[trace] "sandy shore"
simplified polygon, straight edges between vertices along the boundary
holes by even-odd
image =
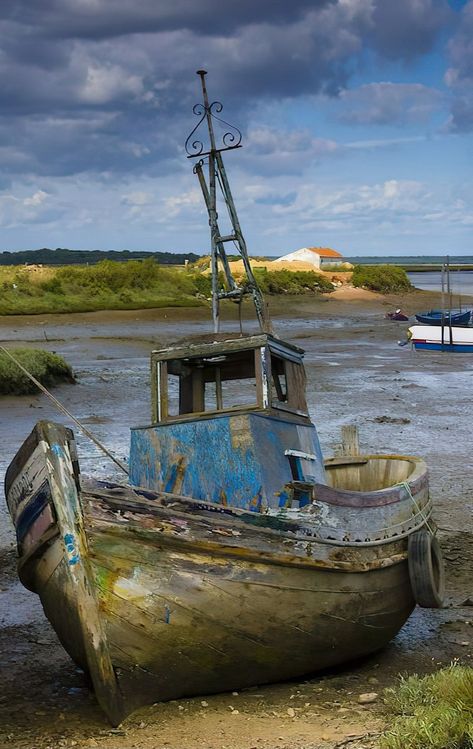
[[[42,749],[62,747],[117,749],[196,749],[305,749],[374,746],[386,720],[381,700],[382,689],[395,683],[399,672],[426,672],[456,658],[470,664],[473,610],[462,603],[473,594],[472,496],[473,478],[467,467],[471,428],[470,388],[473,375],[473,356],[415,352],[397,346],[408,325],[384,320],[384,313],[399,306],[409,313],[432,306],[439,296],[423,292],[387,297],[342,288],[324,297],[273,298],[269,301],[277,333],[306,349],[309,405],[326,455],[333,453],[343,424],[357,423],[365,452],[394,452],[423,455],[431,468],[431,488],[447,564],[448,606],[438,612],[418,609],[397,638],[382,652],[357,664],[303,681],[255,688],[241,692],[154,705],[131,716],[120,728],[112,732],[98,709],[84,678],[61,648],[36,598],[17,583],[13,531],[2,500],[0,512],[0,647],[2,654],[0,681],[0,746],[12,749]],[[120,457],[127,455],[130,424],[145,423],[149,417],[148,368],[149,350],[182,335],[210,330],[207,309],[177,309],[0,318],[0,342],[33,344],[57,351],[72,363],[79,384],[60,386],[54,394]],[[60,419],[43,395],[0,400],[0,469],[2,473],[38,418]],[[109,467],[82,438],[78,438],[83,471],[108,475]],[[377,692],[381,697],[368,707],[359,705],[358,696],[364,692]],[[226,327],[235,329],[236,312],[232,307],[224,316],[234,318]],[[244,328],[251,331],[250,310],[245,309]]]

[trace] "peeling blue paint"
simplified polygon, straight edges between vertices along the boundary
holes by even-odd
[[[279,495],[278,507],[282,508],[288,506],[288,499],[289,501],[288,493],[285,491],[281,491]]]
[[[325,483],[323,461],[316,431],[313,425],[275,418],[263,413],[245,413],[236,415],[223,415],[218,417],[192,419],[132,429],[130,460],[130,484],[160,491],[174,492],[197,499],[215,502],[258,512],[264,511],[266,507],[281,507],[281,492],[286,491],[285,507],[291,502],[286,487],[294,478],[285,450],[295,450],[316,455],[316,461],[298,460],[298,480],[310,480],[305,475],[306,470],[318,481]]]
[[[68,533],[64,535],[63,539],[67,555],[68,555],[68,565],[72,566],[78,563],[80,559],[80,556],[76,549],[76,544],[75,539],[73,534]]]

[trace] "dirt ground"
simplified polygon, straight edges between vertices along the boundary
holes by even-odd
[[[277,334],[305,348],[310,409],[326,456],[333,453],[343,424],[357,424],[363,451],[411,453],[425,457],[430,467],[431,489],[447,573],[447,602],[443,610],[416,610],[402,631],[383,651],[360,662],[301,681],[257,687],[243,691],[156,704],[130,716],[117,730],[109,728],[83,676],[59,645],[35,595],[23,589],[17,580],[14,536],[3,498],[0,502],[0,749],[41,749],[61,747],[116,749],[321,749],[375,747],[387,720],[382,701],[383,689],[395,684],[400,673],[424,673],[457,659],[470,664],[473,639],[473,481],[469,457],[471,440],[473,356],[418,352],[396,345],[405,338],[406,324],[384,320],[384,313],[399,306],[408,313],[429,308],[436,296],[420,291],[399,298],[339,291],[329,296],[278,300],[272,307]],[[121,458],[127,455],[129,426],[147,422],[149,410],[148,351],[181,336],[210,330],[207,311],[177,309],[0,318],[0,343],[37,345],[64,355],[77,373],[78,384],[58,387],[54,394]],[[0,471],[1,475],[38,418],[61,420],[43,395],[0,400]],[[83,473],[110,475],[110,467],[82,437],[78,439]],[[359,695],[370,692],[379,696],[367,706],[358,702]]]

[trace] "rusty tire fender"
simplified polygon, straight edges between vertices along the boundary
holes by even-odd
[[[410,535],[408,541],[408,566],[411,585],[415,600],[418,605],[425,608],[442,608],[445,590],[445,580],[443,558],[438,541],[429,530],[423,528]]]

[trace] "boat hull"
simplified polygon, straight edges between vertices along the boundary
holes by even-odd
[[[429,523],[431,508],[425,463],[409,456],[364,456],[326,460],[327,484],[313,484],[313,503],[302,508],[286,507],[262,513],[148,489],[80,479],[72,432],[49,422],[39,422],[6,473],[6,497],[18,534],[20,580],[39,595],[45,612],[68,654],[90,674],[99,704],[114,725],[142,705],[172,698],[236,689],[255,684],[294,678],[364,656],[384,646],[401,628],[415,605],[408,565],[408,537]]]
[[[415,349],[424,350],[444,351],[462,353],[469,353],[473,352],[473,329],[446,325],[442,328],[441,326],[421,325],[416,325],[409,328],[408,334],[411,344]]]
[[[160,548],[158,540],[143,547],[141,538],[127,544],[127,558],[123,559],[123,546],[114,534],[96,534],[91,541],[92,571],[106,636],[122,699],[124,715],[150,702],[229,690],[306,675],[365,655],[381,648],[399,631],[414,607],[406,561],[366,573],[283,565],[199,552],[182,554],[171,548]],[[63,559],[38,591],[46,614],[65,648],[82,668],[88,669],[80,622],[71,615],[70,599],[74,594]]]
[[[417,322],[423,325],[437,326],[441,325],[443,320],[444,326],[452,325],[457,327],[462,326],[468,326],[471,319],[471,310],[459,312],[458,313],[447,311],[444,312],[440,311],[433,311],[430,313],[415,315]]]

